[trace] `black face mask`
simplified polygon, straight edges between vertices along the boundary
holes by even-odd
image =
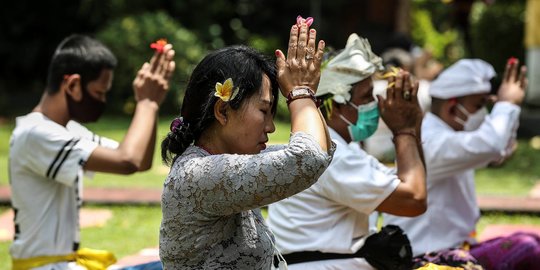
[[[71,96],[67,94],[67,103],[68,109],[71,119],[81,123],[93,122],[97,121],[103,112],[105,108],[106,103],[102,101],[91,96],[86,87],[82,87],[82,99],[78,102],[74,100]]]

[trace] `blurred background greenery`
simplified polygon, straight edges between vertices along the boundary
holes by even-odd
[[[288,1],[284,0],[178,0],[58,0],[40,1],[20,0],[3,2],[0,12],[0,148],[0,186],[7,185],[8,142],[15,116],[27,113],[36,105],[43,91],[49,61],[56,46],[66,36],[73,33],[82,33],[94,36],[110,47],[119,60],[106,114],[100,122],[88,126],[97,133],[119,140],[124,136],[134,106],[131,84],[137,70],[152,54],[149,44],[159,38],[165,38],[175,46],[177,69],[169,95],[161,110],[158,134],[157,150],[161,139],[166,134],[172,115],[179,112],[184,88],[196,63],[210,50],[233,44],[245,44],[255,47],[271,57],[274,50],[286,48],[289,28],[298,15],[314,17],[318,36],[326,41],[327,47],[342,48],[349,34],[355,32],[369,39],[375,52],[379,54],[392,47],[399,47],[409,50],[415,47],[431,51],[436,59],[446,66],[463,57],[478,57],[490,62],[500,75],[507,57],[513,56],[523,59],[525,49],[523,44],[525,0],[331,0]],[[159,206],[115,206],[106,208],[114,211],[114,217],[102,228],[82,229],[82,239],[86,246],[111,249],[119,258],[150,246],[157,246],[158,229],[161,216]],[[537,164],[538,148],[529,137],[520,137],[518,150],[513,157],[501,167],[478,170],[476,180],[479,194],[526,196],[540,176],[540,168]],[[153,168],[147,172],[126,176],[96,174],[93,181],[85,181],[85,186],[112,187],[140,187],[160,189],[168,170],[161,162],[156,150]],[[540,224],[539,216],[488,214],[480,218],[479,231],[487,224],[500,223]],[[271,135],[270,143],[282,143],[288,140],[289,130],[287,112],[282,98],[277,117],[277,132]],[[0,244],[0,270],[9,269],[8,241]],[[10,207],[0,205],[0,214]]]
[[[57,44],[66,36],[73,33],[85,33],[96,37],[109,46],[119,59],[119,64],[115,74],[113,89],[110,94],[107,115],[129,115],[134,110],[131,83],[136,71],[153,54],[147,45],[159,38],[165,38],[176,47],[177,71],[173,79],[173,88],[161,110],[162,114],[174,114],[179,111],[184,87],[195,64],[210,50],[237,43],[250,45],[271,56],[276,48],[286,48],[289,27],[294,22],[297,15],[313,16],[319,36],[324,39],[329,47],[342,48],[349,34],[355,32],[369,39],[375,52],[379,54],[391,47],[421,48],[430,50],[438,61],[448,65],[463,57],[480,57],[491,63],[500,72],[504,66],[504,61],[511,55],[523,59],[524,50],[523,43],[525,0],[520,0],[476,0],[366,0],[352,1],[342,0],[324,1],[320,0],[298,1],[270,0],[216,0],[212,1],[194,0],[173,1],[167,0],[146,1],[142,0],[63,0],[37,1],[22,0],[5,2],[0,12],[0,77],[0,118],[10,119],[14,116],[28,112],[38,101],[44,88],[48,62]],[[286,120],[287,112],[282,105],[277,119]]]

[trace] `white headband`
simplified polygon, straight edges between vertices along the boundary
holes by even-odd
[[[321,77],[316,96],[322,96],[328,94],[333,94],[333,100],[339,103],[344,103],[350,100],[350,91],[353,84],[363,80],[371,76],[378,70],[383,70],[382,59],[376,55],[371,51],[371,47],[367,39],[361,38],[354,33],[349,36],[345,49],[329,61],[321,73]]]
[[[457,62],[442,72],[431,84],[429,92],[432,97],[443,99],[447,99],[465,96],[475,94],[480,94],[489,93],[491,90],[490,80],[496,75],[494,68],[488,63],[479,59],[462,59]]]

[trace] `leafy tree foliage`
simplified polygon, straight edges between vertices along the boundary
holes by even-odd
[[[504,71],[504,67],[507,59],[511,56],[519,58],[522,64],[524,61],[524,33],[525,5],[524,1],[498,0],[492,5],[487,6],[483,5],[479,5],[472,17],[472,21],[471,30],[473,42],[474,56],[485,60],[493,65],[498,74],[502,75]]]
[[[183,89],[195,64],[203,57],[205,51],[196,36],[163,11],[159,11],[133,15],[129,15],[115,19],[98,32],[97,37],[109,47],[118,58],[119,64],[115,71],[115,78],[113,84],[113,90],[109,95],[109,104],[115,104],[108,109],[113,112],[132,113],[135,105],[133,98],[132,82],[137,72],[144,62],[149,60],[153,53],[149,46],[149,44],[160,38],[165,38],[169,43],[174,44],[176,68],[168,95],[161,109],[162,112],[173,114],[179,112],[179,101]]]

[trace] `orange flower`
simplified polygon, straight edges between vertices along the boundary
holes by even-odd
[[[167,45],[168,44],[166,39],[160,39],[155,42],[150,44],[150,48],[154,49],[156,52],[161,53],[163,52],[165,45]]]
[[[215,88],[216,92],[215,92],[214,96],[218,97],[222,100],[226,102],[233,100],[238,92],[238,88],[234,88],[234,86],[232,78],[229,78],[222,84],[218,82],[216,83]]]

